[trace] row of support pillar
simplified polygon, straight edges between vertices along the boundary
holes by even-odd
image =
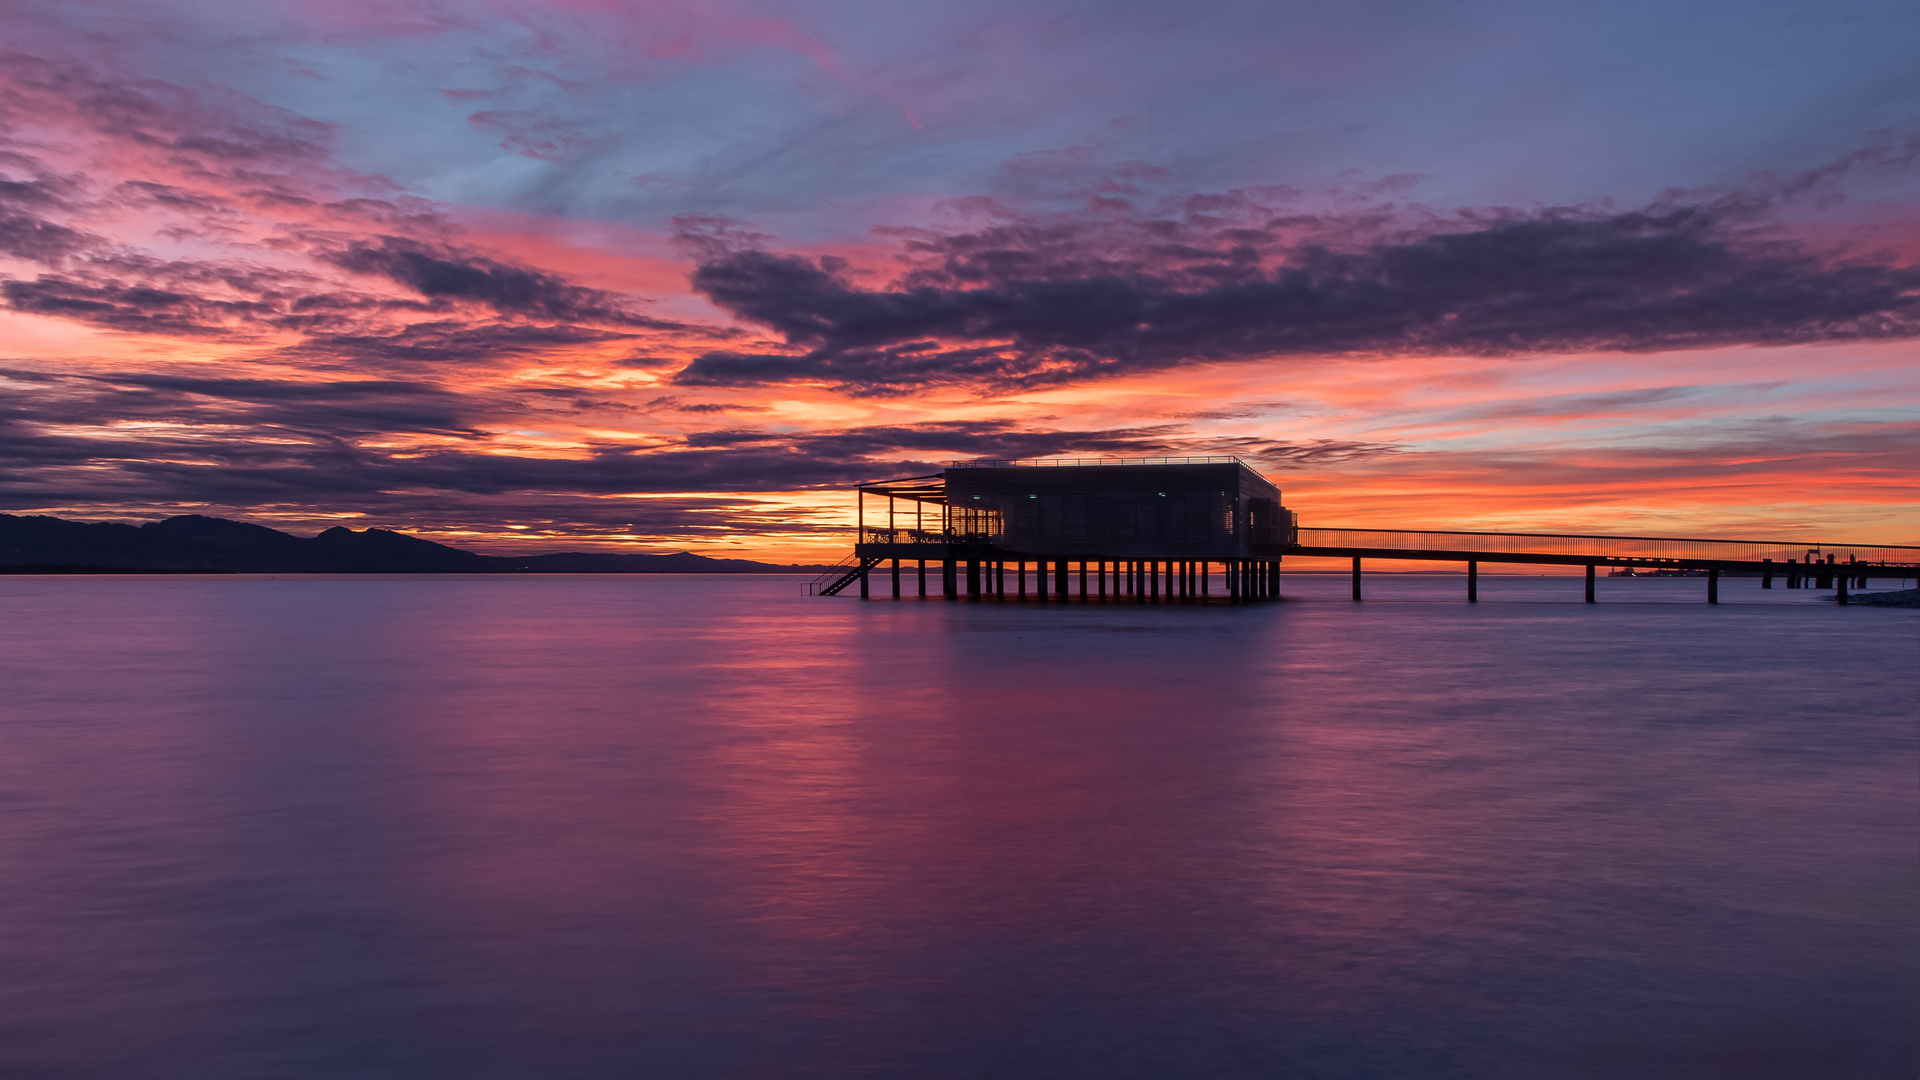
[[[1136,602],[1189,601],[1212,597],[1217,563],[1221,595],[1232,601],[1278,599],[1280,583],[1280,560],[1014,560],[959,560],[950,558],[934,563],[940,578],[940,595],[946,599],[1027,596],[1029,562],[1033,569],[1033,595],[1042,602],[1111,597],[1131,599]],[[902,560],[893,559],[890,568],[891,596],[902,597]],[[927,596],[927,560],[914,560],[919,596]],[[869,597],[868,572],[860,574],[860,596]]]
[[[1840,564],[1832,554],[1825,561],[1811,560],[1805,563],[1792,559],[1787,560],[1783,572],[1786,579],[1785,587],[1789,589],[1811,588],[1816,589],[1836,588],[1843,597],[1848,588],[1866,588],[1867,578],[1846,572],[1850,564]],[[1773,570],[1770,564],[1763,575],[1762,588],[1773,589]],[[1773,560],[1765,560],[1768,565]]]
[[[1355,556],[1351,563],[1351,596],[1355,602],[1363,599],[1363,575],[1362,558]],[[1466,598],[1469,603],[1478,603],[1478,561],[1467,561]],[[1597,603],[1596,587],[1597,564],[1585,565],[1585,603]],[[1707,603],[1718,605],[1720,570],[1710,569],[1707,575]],[[1841,578],[1839,602],[1846,603],[1847,579]],[[1770,588],[1770,572],[1763,582],[1763,587]],[[1865,578],[1858,581],[1863,587]]]
[[[1033,594],[1039,601],[1099,598],[1129,598],[1136,602],[1185,601],[1211,597],[1215,560],[1064,560],[1033,561]],[[934,565],[940,577],[940,593],[945,599],[1028,596],[1028,560],[1013,561],[1011,591],[1007,561],[945,559]],[[1221,595],[1236,602],[1279,598],[1280,560],[1229,560],[1219,562]],[[1867,579],[1830,559],[1827,563],[1800,564],[1790,559],[1784,569],[1787,588],[1836,588],[1838,603],[1848,603],[1849,588],[1866,588]],[[1363,599],[1362,558],[1351,558],[1351,594],[1354,602]],[[928,597],[928,560],[914,560],[917,596]],[[1467,562],[1467,602],[1478,603],[1478,561]],[[1596,603],[1597,563],[1585,566],[1585,603]],[[1720,569],[1707,571],[1707,603],[1719,604]],[[902,597],[902,560],[893,559],[890,568],[891,596]],[[860,596],[869,597],[868,572],[860,574]],[[1763,572],[1761,588],[1773,588],[1771,565]]]

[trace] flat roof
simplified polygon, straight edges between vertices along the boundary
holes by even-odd
[[[1131,465],[1240,464],[1252,470],[1252,466],[1236,456],[1221,455],[1215,456],[1120,458],[1091,457],[1016,459],[979,459],[949,461],[949,468],[1060,467]]]

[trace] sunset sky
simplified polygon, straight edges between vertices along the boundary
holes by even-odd
[[[922,473],[959,458],[1239,454],[1279,484],[1304,524],[1920,542],[1920,4],[1888,3],[869,3],[320,0],[4,2],[0,96],[0,511],[125,522],[201,512],[307,533],[336,524],[398,528],[487,552],[632,549],[813,561],[845,553],[851,482]]]

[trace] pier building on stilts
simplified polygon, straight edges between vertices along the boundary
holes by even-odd
[[[1237,457],[956,461],[942,472],[857,486],[858,534],[852,556],[808,585],[810,593],[833,596],[856,586],[861,597],[1026,598],[1044,602],[1103,599],[1142,602],[1278,600],[1283,556],[1351,560],[1352,600],[1361,601],[1363,560],[1455,563],[1465,566],[1465,600],[1476,602],[1481,563],[1585,567],[1585,602],[1596,603],[1596,572],[1605,566],[1624,576],[1703,575],[1707,603],[1718,603],[1722,574],[1757,577],[1766,590],[1780,577],[1787,588],[1832,588],[1839,604],[1872,579],[1920,579],[1920,546],[1594,535],[1302,527],[1276,487]]]
[[[858,538],[852,559],[813,585],[813,591],[830,596],[857,584],[861,596],[870,596],[878,583],[883,595],[931,595],[949,598],[1028,597],[1041,602],[1103,597],[1141,602],[1209,598],[1256,600],[1278,597],[1280,556],[1293,542],[1294,516],[1282,505],[1280,489],[1235,457],[1132,459],[1076,458],[1023,461],[957,461],[940,473],[861,485],[858,489]]]

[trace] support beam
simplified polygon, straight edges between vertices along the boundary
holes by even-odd
[[[1708,604],[1719,604],[1719,585],[1720,571],[1716,569],[1708,569]]]
[[[1351,572],[1352,578],[1351,586],[1352,600],[1357,601],[1362,600],[1362,558],[1355,556],[1352,560],[1352,568]]]
[[[1585,580],[1585,603],[1596,603],[1596,564],[1589,563],[1586,567]]]
[[[979,601],[981,594],[981,578],[980,563],[978,559],[969,559],[966,563],[966,588],[968,597],[972,600]]]
[[[860,597],[863,599],[869,598],[869,570],[862,558],[859,576]]]
[[[1055,562],[1056,582],[1056,596],[1063,602],[1069,597],[1069,585],[1068,560],[1060,559]]]
[[[1773,578],[1772,559],[1764,559],[1766,566],[1763,572],[1761,588],[1769,590],[1773,588]]]
[[[942,594],[944,599],[948,601],[956,601],[958,597],[957,580],[957,568],[955,559],[950,549],[942,561]]]
[[[1079,595],[1082,602],[1086,602],[1088,598],[1088,577],[1087,560],[1081,559],[1079,563],[1078,577],[1079,581]]]
[[[1850,577],[1843,576],[1837,579],[1836,603],[1844,605],[1849,603],[1849,593],[1848,588]]]
[[[923,598],[927,595],[926,564],[926,559],[919,559],[917,563],[918,595]]]
[[[1477,603],[1478,561],[1468,561],[1467,566],[1467,602],[1472,603]]]
[[[897,558],[891,560],[891,594],[893,599],[899,599],[901,595],[901,561]]]

